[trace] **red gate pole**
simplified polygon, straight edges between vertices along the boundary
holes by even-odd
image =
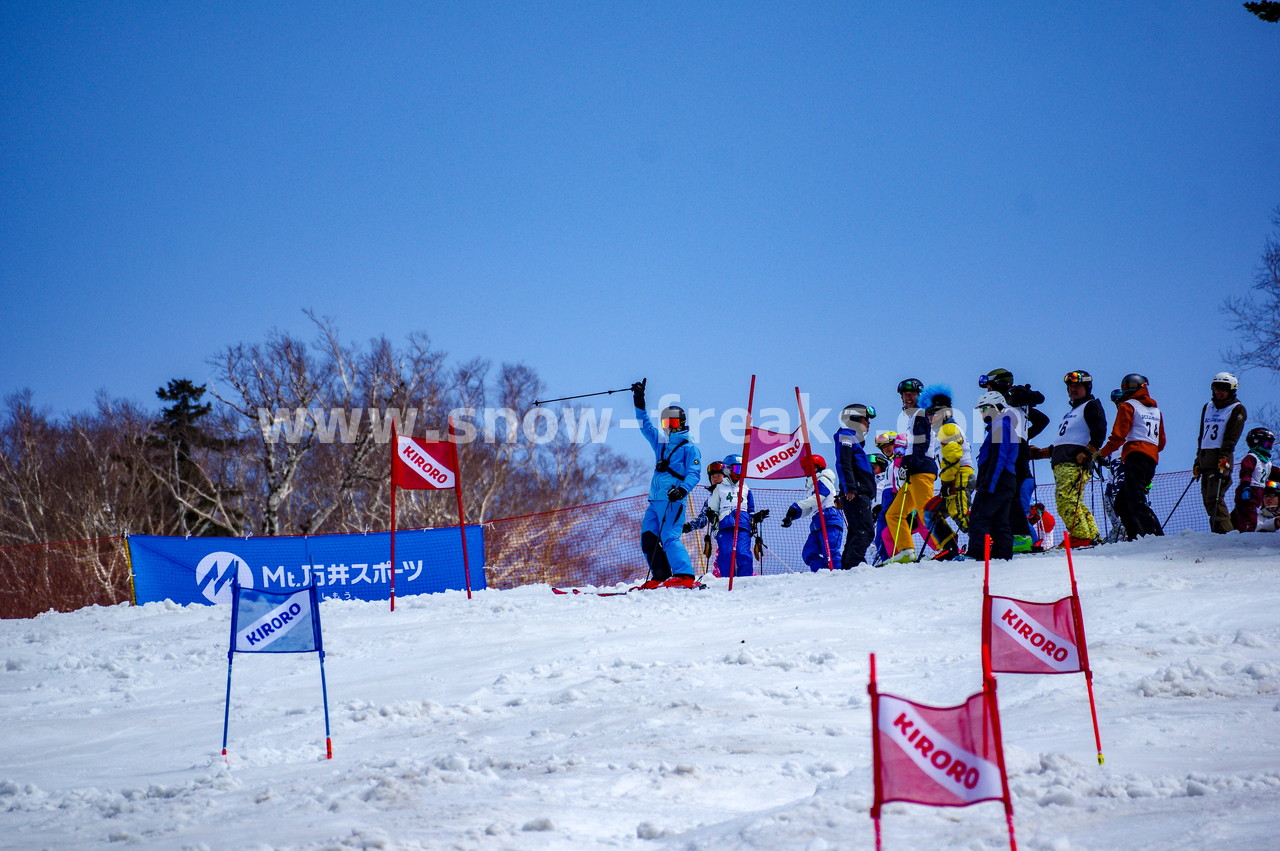
[[[870,813],[874,823],[875,835],[875,846],[877,851],[881,850],[881,823],[880,819],[882,791],[880,765],[880,749],[878,721],[879,699],[876,677],[876,666],[875,655],[873,652],[870,656],[870,680],[868,688],[872,718],[873,781],[873,801]]]
[[[730,567],[730,574],[728,584],[728,590],[732,591],[736,569],[737,545],[740,527],[739,518],[741,512],[742,500],[749,460],[751,423],[756,375],[753,374],[751,378],[745,426],[744,443],[742,455],[742,466],[740,471],[737,492],[737,500],[734,517],[733,548],[731,552]]]
[[[829,570],[834,570],[834,564],[831,554],[826,521],[821,497],[818,488],[817,470],[816,466],[811,477],[813,483],[816,508],[822,533],[824,550],[828,561]],[[805,413],[801,398],[800,390],[797,386],[795,389],[802,429],[802,434],[805,446],[805,456],[811,454],[811,449]]]
[[[457,450],[456,435],[451,415],[448,419],[448,429],[450,441],[453,445],[456,471],[455,476],[455,488],[459,517],[459,527],[464,566],[464,578],[466,591],[468,599],[472,599],[472,592],[470,580],[469,559],[466,541],[465,526],[465,518],[463,505],[461,467],[459,454]]]
[[[395,604],[395,575],[396,571],[395,550],[396,510],[396,493],[398,489],[395,480],[395,467],[398,442],[396,421],[393,416],[392,421],[390,452],[391,469],[390,474],[391,502],[390,551],[389,573],[390,577],[390,611],[394,612]]]
[[[1088,657],[1087,644],[1079,595],[1073,564],[1073,560],[1070,542],[1070,535],[1064,535],[1064,539],[1071,585],[1071,603],[1076,625],[1077,634],[1076,638],[1081,660],[1085,675],[1096,745],[1098,765],[1104,765],[1104,756],[1100,738],[1100,731],[1096,709],[1092,672]]]

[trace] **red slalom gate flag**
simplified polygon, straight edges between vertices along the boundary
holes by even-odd
[[[390,572],[390,608],[394,612],[396,567],[395,546],[397,507],[396,496],[398,489],[453,489],[456,495],[463,562],[464,581],[468,599],[472,598],[468,552],[466,545],[465,518],[457,443],[452,440],[427,440],[399,434],[393,419],[390,468],[391,495]],[[451,437],[455,434],[452,418],[449,419],[449,433]]]
[[[872,655],[870,692],[873,721],[873,755],[874,799],[871,813],[876,829],[876,849],[880,849],[880,815],[882,804],[895,801],[925,805],[962,807],[990,800],[1004,803],[1012,848],[1016,849],[1012,817],[1012,806],[1004,764],[994,680],[985,677],[983,690],[954,707],[933,707],[877,691],[874,660]]]
[[[990,595],[990,549],[988,536],[983,586],[982,641],[984,676],[990,679],[994,673],[1039,674],[1083,673],[1085,677],[1099,766],[1105,762],[1102,746],[1082,611],[1075,575],[1069,536],[1066,540],[1066,552],[1072,595],[1053,602],[1032,602]]]
[[[761,479],[807,478],[800,462],[805,452],[805,442],[801,429],[788,435],[753,427],[749,428],[747,446],[743,456],[748,459],[744,478]]]
[[[396,435],[392,458],[392,485],[407,489],[446,489],[458,487],[458,465],[457,444],[446,440],[427,440],[405,435]]]
[[[1072,596],[1050,603],[1037,603],[996,596],[985,595],[984,643],[990,648],[991,672],[1007,673],[1054,674],[1083,672],[1087,670],[1087,653],[1081,652],[1084,645],[1076,616],[1076,603]]]

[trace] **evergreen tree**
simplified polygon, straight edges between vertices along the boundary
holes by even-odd
[[[152,426],[153,435],[147,442],[162,453],[162,465],[156,474],[168,487],[169,509],[181,534],[204,536],[235,536],[235,511],[227,509],[226,498],[235,495],[236,491],[214,481],[200,463],[201,452],[223,453],[240,447],[242,441],[219,437],[209,432],[200,421],[212,411],[212,403],[200,403],[207,388],[186,379],[174,379],[156,391],[157,398],[173,403],[162,410],[160,417]]]
[[[1243,4],[1247,10],[1264,21],[1273,23],[1280,22],[1280,3],[1273,0],[1260,0],[1260,2],[1247,2]]]

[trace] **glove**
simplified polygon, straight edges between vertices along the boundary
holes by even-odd
[[[1076,464],[1083,467],[1087,465],[1090,461],[1090,454],[1084,451],[1080,451],[1075,457]]]
[[[1221,475],[1229,476],[1232,468],[1231,462],[1227,458],[1223,457],[1218,459],[1218,470]]]
[[[1033,459],[1041,460],[1050,458],[1052,454],[1051,450],[1048,448],[1042,448],[1033,446],[1029,446],[1030,454]]]
[[[684,499],[688,492],[685,488],[679,485],[673,485],[668,491],[667,497],[670,502],[678,502]]]
[[[1250,487],[1246,486],[1239,491],[1238,501],[1248,503],[1253,501],[1252,492]]]
[[[1201,474],[1200,468],[1197,460],[1196,462],[1193,462],[1192,473],[1192,479],[1197,480],[1200,478]]]
[[[692,524],[685,522],[682,527],[682,533],[687,534],[693,530]]]
[[[787,511],[781,524],[782,528],[788,528],[794,520],[799,518],[802,515],[800,509],[793,504]]]
[[[712,543],[710,534],[705,534],[703,540],[703,545],[702,550],[704,557],[709,559],[712,553]]]
[[[645,389],[647,382],[647,378],[639,382],[635,382],[631,385],[631,389],[633,396],[633,401],[636,408],[641,410],[645,409]]]
[[[750,520],[752,524],[757,524],[761,522],[769,516],[769,509],[763,509],[751,515]]]
[[[715,510],[714,510],[708,506],[704,510],[704,515],[708,521],[714,523],[718,520],[718,516]]]

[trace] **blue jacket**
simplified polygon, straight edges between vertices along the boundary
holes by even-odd
[[[863,437],[855,430],[848,428],[842,428],[835,433],[836,454],[835,463],[841,493],[854,493],[874,500],[876,492],[876,480],[863,444]]]
[[[635,408],[636,417],[640,424],[641,431],[654,450],[656,463],[667,462],[668,472],[659,472],[656,468],[651,480],[647,499],[667,501],[669,488],[677,484],[690,493],[696,489],[701,479],[702,473],[700,450],[690,441],[688,431],[668,433],[659,430],[653,423],[647,411]]]
[[[985,437],[978,454],[977,489],[993,493],[1001,475],[1005,472],[1017,475],[1020,442],[1018,437],[1014,411],[1006,409],[987,424]]]

